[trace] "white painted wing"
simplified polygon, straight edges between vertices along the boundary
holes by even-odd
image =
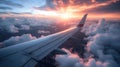
[[[40,60],[46,56],[55,49],[59,47],[62,44],[74,34],[81,28],[78,27],[72,27],[72,28],[65,30],[61,32],[55,33],[56,34],[49,35],[45,37],[30,41],[19,44],[4,48],[0,49],[0,67],[34,67],[37,63]],[[80,21],[87,19],[85,18]]]

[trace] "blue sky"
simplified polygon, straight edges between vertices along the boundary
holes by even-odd
[[[19,13],[24,12],[33,12],[34,11],[33,7],[38,7],[42,6],[46,4],[46,1],[44,0],[1,0],[0,3],[1,3],[0,6],[3,7],[8,7],[12,8],[12,10],[6,9],[1,9],[0,13],[1,12],[15,12]],[[9,4],[9,5],[6,3],[4,3],[8,1],[10,1]],[[17,6],[20,5],[21,5],[21,7]],[[14,5],[15,3],[16,5]]]

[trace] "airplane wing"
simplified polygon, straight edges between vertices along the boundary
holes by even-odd
[[[65,30],[61,32],[56,33],[51,35],[45,36],[47,37],[40,38],[26,42],[15,45],[0,49],[0,67],[34,67],[38,62],[40,60],[46,56],[51,52],[57,48],[62,44],[80,29],[83,25],[86,19],[87,15],[88,14],[85,14],[82,19],[80,23],[79,23],[77,27],[73,27],[69,29]]]

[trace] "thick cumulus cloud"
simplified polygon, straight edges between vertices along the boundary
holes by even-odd
[[[120,61],[120,52],[119,54],[120,50],[120,44],[119,46],[120,42],[120,37],[119,33],[120,35],[120,29],[119,31],[120,27],[120,23],[118,22],[106,22],[103,18],[100,22],[99,21],[97,25],[96,23],[96,27],[92,28],[95,29],[88,32],[86,31],[84,32],[88,33],[86,34],[90,36],[89,43],[88,41],[87,48],[89,52],[90,52],[99,58],[101,59],[99,60],[106,61],[110,59],[113,60],[111,59],[117,60],[115,61],[119,63]]]
[[[21,36],[16,36],[12,37],[7,40],[6,40],[0,44],[2,45],[0,46],[6,47],[12,45],[13,45],[24,42],[32,40],[37,38],[35,37],[30,34],[25,34]]]
[[[96,22],[91,23],[91,22],[86,23],[82,30],[82,32],[83,32],[89,37],[85,38],[86,40],[87,38],[88,42],[85,47],[86,51],[84,54],[84,58],[80,58],[77,54],[74,54],[70,52],[67,49],[68,54],[66,55],[57,55],[56,58],[57,63],[58,61],[59,67],[69,67],[67,66],[72,67],[119,67],[120,61],[120,34],[119,36],[120,32],[120,24],[119,22],[115,22],[105,21],[105,19],[104,19],[100,20],[100,21],[96,23]],[[75,55],[77,56],[74,56]]]
[[[30,27],[41,26],[49,26],[56,21],[52,20],[49,20],[51,19],[47,20],[42,18],[43,19],[31,18],[23,18],[25,17],[21,18],[14,17],[12,18],[0,18],[0,31],[6,31],[10,33],[17,33],[21,30],[29,30],[32,28]],[[52,22],[52,23],[51,24],[51,22]]]
[[[120,54],[119,52],[120,50],[120,44],[119,46],[120,42],[120,37],[119,33],[120,35],[120,29],[119,31],[120,27],[120,23],[119,22],[115,22],[105,21],[105,19],[100,20],[98,23],[94,23],[90,25],[85,24],[87,25],[83,28],[83,30],[86,34],[86,35],[90,36],[88,38],[89,43],[88,41],[87,46],[87,50],[91,53],[96,57],[98,57],[99,60],[103,62],[110,61],[111,63],[111,67],[112,65],[113,62],[113,66],[114,67],[115,63],[114,65],[115,62],[116,64],[120,62],[120,56],[119,58]]]
[[[79,63],[80,59],[78,55],[76,54],[72,54],[69,50],[65,49],[62,49],[67,52],[68,55],[57,55],[56,58],[57,63],[58,61],[59,67],[74,67],[78,64],[76,63]]]
[[[101,55],[101,59],[100,57],[101,60],[98,59],[97,61],[95,58],[90,57],[86,59],[81,58],[76,54],[71,53],[69,50],[65,49],[62,50],[64,50],[69,54],[65,55],[57,55],[55,59],[56,59],[57,62],[59,67],[119,67],[118,64],[116,64],[113,60],[112,62],[113,58],[112,60],[111,56],[108,55],[106,56]],[[107,61],[102,61],[102,59],[105,60],[107,59]]]
[[[15,20],[9,20],[11,21],[7,20],[6,21],[2,21],[0,24],[0,30],[2,31],[6,31],[10,33],[18,33],[20,29],[21,30],[29,30],[30,28],[30,26],[28,25],[21,24],[17,25],[19,24],[16,25],[17,22],[20,22]],[[13,22],[16,21],[16,23]],[[18,26],[20,27],[17,27]]]
[[[14,24],[5,22],[1,22],[0,25],[0,30],[4,30],[9,32],[12,33],[17,33],[18,32],[18,28],[17,27],[16,28]]]
[[[24,30],[30,30],[30,26],[28,25],[21,25],[21,28],[19,29]]]

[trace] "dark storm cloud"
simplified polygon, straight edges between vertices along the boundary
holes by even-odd
[[[115,13],[120,12],[120,11],[119,7],[120,8],[119,4],[120,6],[120,1],[117,2],[113,3],[112,3],[108,5],[99,7],[93,9],[87,10],[85,10],[85,12],[89,12],[92,13],[90,12],[95,13],[93,12],[98,13],[108,13],[117,12]]]
[[[22,8],[23,6],[23,5],[16,3],[13,2],[8,0],[0,0],[0,4],[3,4],[11,6],[16,7]]]
[[[12,10],[12,8],[8,7],[0,6],[0,9],[5,10]]]

